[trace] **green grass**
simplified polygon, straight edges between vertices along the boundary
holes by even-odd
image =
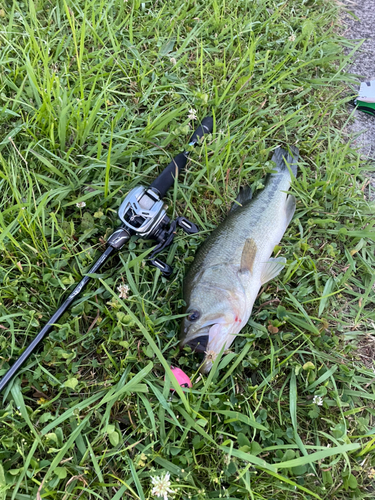
[[[118,225],[117,208],[130,187],[151,182],[172,157],[184,147],[194,125],[188,122],[189,109],[195,109],[200,120],[211,113],[215,121],[214,133],[192,153],[188,169],[168,198],[170,215],[185,215],[199,225],[202,233],[191,238],[180,233],[165,256],[176,273],[167,281],[144,260],[150,242],[133,241],[108,264],[49,336],[2,398],[0,413],[0,500],[151,498],[151,478],[169,472],[175,499],[221,498],[263,500],[373,498],[375,467],[374,302],[374,206],[365,198],[365,172],[346,135],[346,85],[355,80],[345,72],[354,46],[337,33],[338,6],[332,1],[171,1],[31,1],[21,2],[4,1],[0,6],[0,282],[0,375],[4,373],[103,250],[105,240]],[[300,172],[293,189],[298,201],[296,215],[279,248],[289,262],[280,277],[262,289],[249,324],[207,377],[198,377],[199,359],[192,352],[178,350],[178,331],[183,310],[182,281],[196,249],[225,215],[242,184],[260,189],[270,165],[271,150],[277,145],[297,144],[301,153]],[[171,395],[168,365],[173,363],[194,377],[194,389]],[[117,287],[124,282],[130,286],[129,298],[119,300]]]

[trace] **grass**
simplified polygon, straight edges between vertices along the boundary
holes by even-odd
[[[165,256],[176,272],[168,281],[144,261],[150,243],[132,241],[92,282],[4,394],[0,411],[0,500],[151,498],[151,478],[170,472],[174,499],[361,499],[374,497],[375,456],[374,323],[374,206],[368,202],[364,168],[347,139],[346,85],[355,81],[345,70],[356,47],[339,35],[336,26],[339,10],[333,1],[166,1],[43,1],[5,2],[0,5],[0,245],[2,260],[0,267],[0,375],[4,373],[66,296],[68,290],[103,251],[105,240],[117,225],[117,208],[130,187],[150,182],[187,142],[191,128],[189,109],[195,109],[200,119],[211,113],[215,121],[214,132],[193,152],[188,168],[168,197],[169,215],[185,215],[199,225],[202,232],[190,238],[180,233]],[[179,353],[177,333],[183,311],[182,280],[196,249],[225,215],[242,184],[260,189],[270,165],[271,149],[280,144],[297,144],[301,153],[300,172],[293,189],[298,201],[296,215],[279,247],[289,263],[280,277],[262,289],[251,318],[231,350],[220,359],[207,377],[198,377],[199,358],[187,350]],[[169,365],[174,363],[192,376],[194,388],[172,394]],[[117,288],[123,282],[130,287],[128,299],[119,299]]]

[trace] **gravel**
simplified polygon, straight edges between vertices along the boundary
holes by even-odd
[[[344,20],[347,30],[344,35],[351,40],[365,40],[361,47],[356,54],[352,65],[350,71],[358,76],[358,88],[361,81],[375,80],[375,4],[374,0],[359,0],[355,2],[346,0],[345,5],[358,19],[346,14]],[[354,113],[354,120],[350,126],[350,132],[355,135],[359,134],[354,141],[355,145],[361,148],[364,162],[370,162],[371,166],[374,167],[375,157],[375,117],[356,110]],[[370,183],[370,197],[375,200],[375,172],[368,172]]]

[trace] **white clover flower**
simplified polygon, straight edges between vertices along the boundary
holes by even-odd
[[[168,471],[165,476],[161,476],[153,477],[151,479],[153,486],[153,488],[151,492],[152,495],[163,498],[163,500],[168,500],[168,493],[174,494],[176,492],[171,489],[170,488],[171,483],[170,482],[170,475]]]
[[[116,289],[120,292],[119,297],[122,298],[127,299],[128,297],[129,290],[129,286],[125,285],[126,284],[122,284]]]
[[[170,62],[174,65],[176,65],[177,62],[175,58],[173,56],[170,60]]]
[[[196,115],[197,111],[195,109],[191,108],[189,111],[188,119],[189,118],[191,120],[197,120],[197,116]]]
[[[289,36],[288,40],[292,42],[295,41],[296,37],[295,34],[293,34]]]
[[[313,403],[319,405],[317,406],[322,406],[323,402],[323,398],[320,396],[315,395],[313,399]]]
[[[79,208],[84,208],[86,206],[86,202],[82,201],[77,203],[76,202],[76,206]]]

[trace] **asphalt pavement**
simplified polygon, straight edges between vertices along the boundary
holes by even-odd
[[[345,36],[350,39],[359,41],[365,39],[361,47],[354,57],[353,63],[350,69],[351,73],[358,75],[358,90],[360,82],[364,81],[375,80],[375,0],[356,0],[358,1],[345,0],[345,5],[355,16],[345,15],[343,20],[346,27]],[[361,148],[361,152],[363,156],[363,161],[372,167],[375,165],[375,116],[368,115],[357,109],[354,113],[354,120],[350,125],[350,132],[355,135],[359,134],[354,140],[354,144]],[[371,199],[375,199],[375,172],[368,172],[370,183],[369,195]],[[352,108],[348,110],[352,112]]]

